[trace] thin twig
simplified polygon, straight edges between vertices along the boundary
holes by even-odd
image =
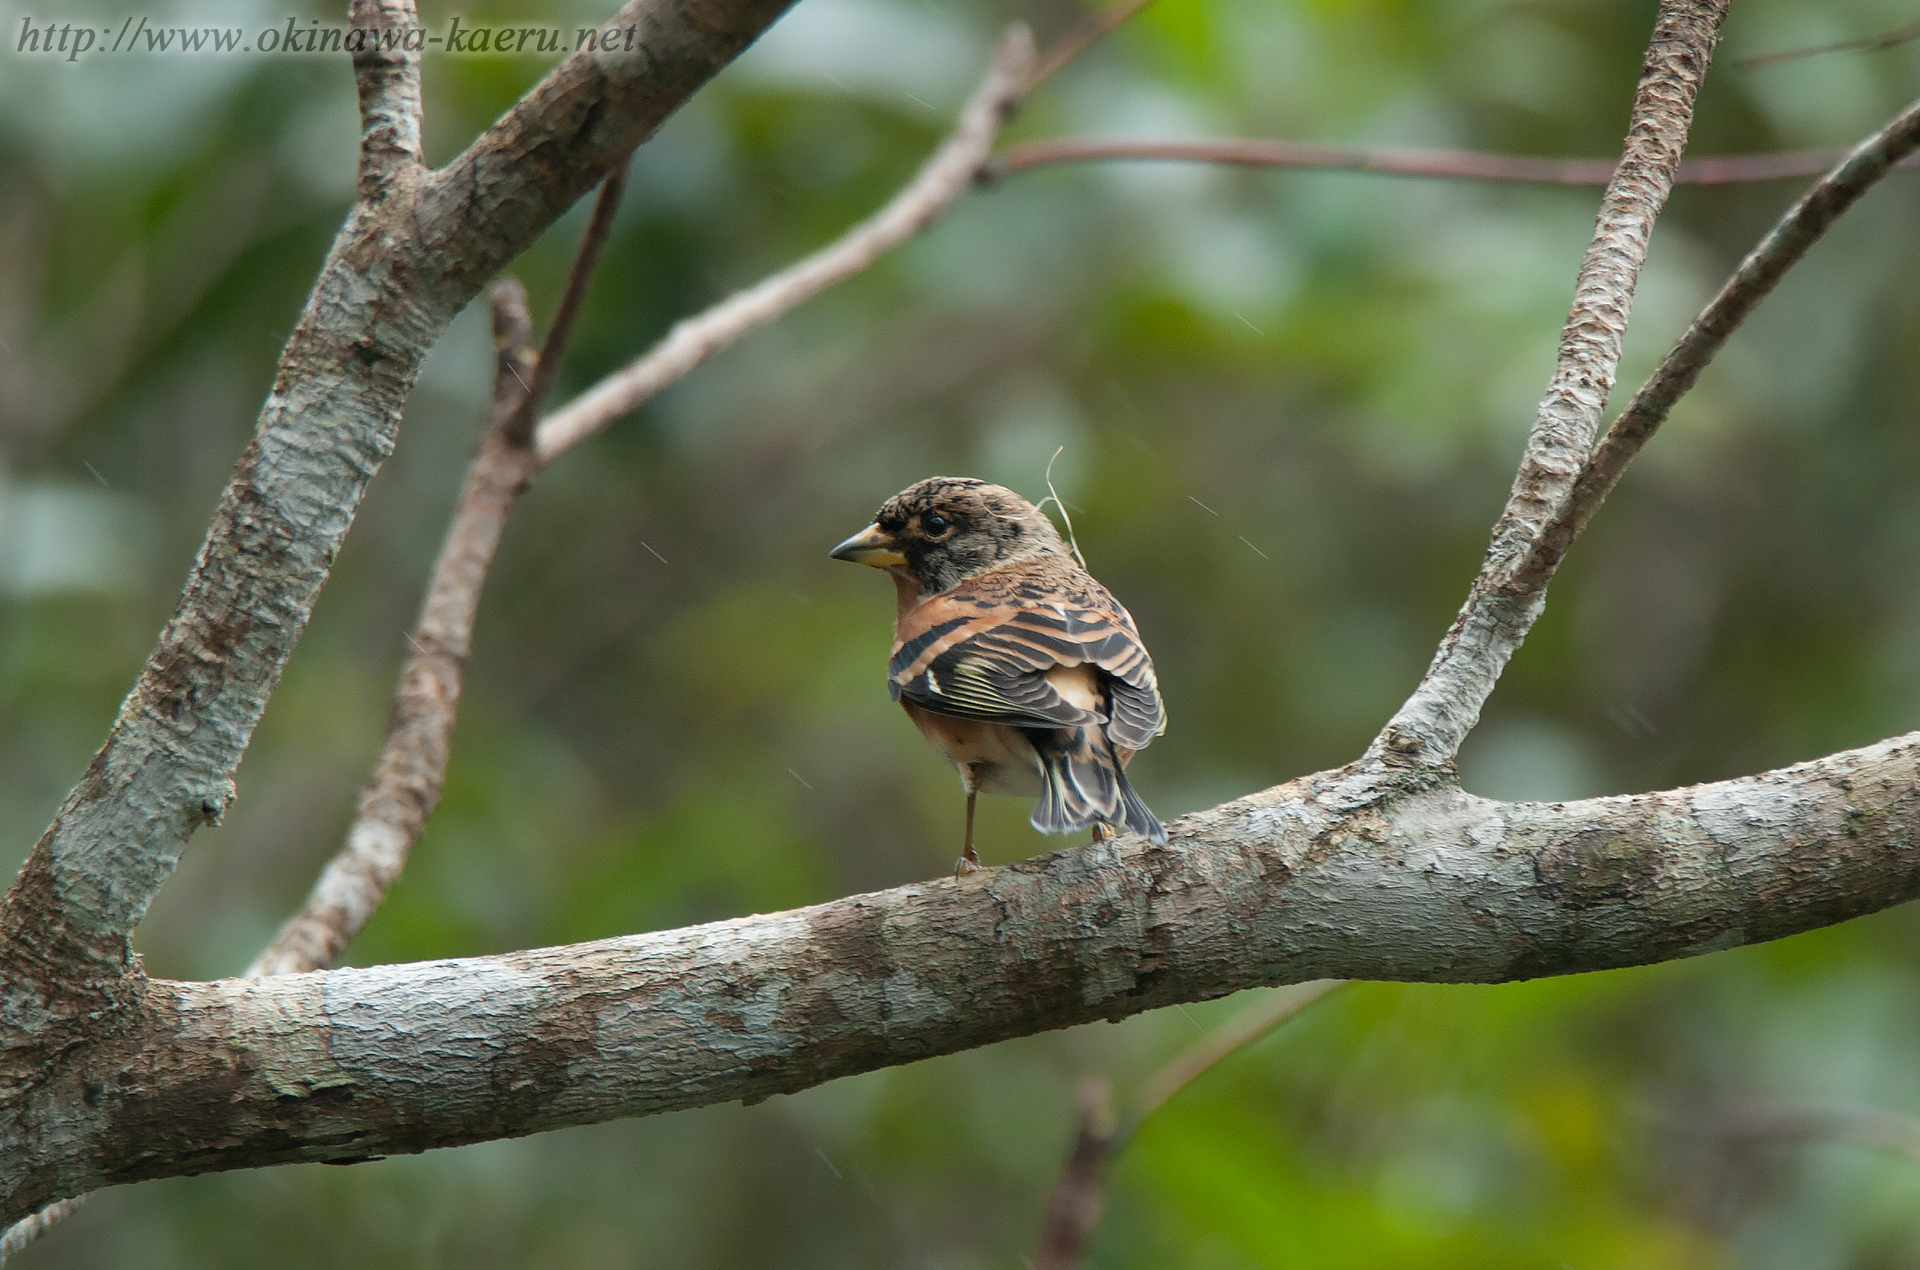
[[[1726,1109],[1700,1126],[1703,1131],[1739,1141],[1777,1140],[1803,1142],[1829,1141],[1842,1142],[1899,1155],[1920,1164],[1920,1121],[1878,1108],[1858,1106],[1806,1106],[1751,1104]]]
[[[996,139],[1002,123],[1020,99],[1033,61],[1032,35],[1018,23],[1000,40],[989,76],[964,106],[958,125],[915,176],[884,208],[824,249],[676,326],[647,353],[542,421],[535,432],[535,447],[542,466],[627,414],[717,352],[822,291],[861,272],[881,256],[933,224],[968,189]]]
[[[1513,486],[1479,575],[1420,684],[1378,736],[1367,753],[1370,761],[1437,769],[1451,762],[1508,661],[1541,611],[1545,589],[1521,592],[1510,586],[1514,571],[1566,494],[1589,455],[1613,384],[1638,275],[1655,221],[1666,200],[1689,132],[1694,101],[1710,62],[1728,0],[1662,0],[1640,80],[1622,158],[1603,196],[1595,232],[1580,268],[1570,315],[1562,334],[1556,369],[1537,413]]]
[[[1171,161],[1254,167],[1345,171],[1434,178],[1576,186],[1606,185],[1619,165],[1615,159],[1566,159],[1438,149],[1339,147],[1272,139],[1171,140],[1065,138],[1022,143],[986,164],[981,179],[990,181],[1055,165],[1101,161]],[[1711,156],[1682,161],[1672,181],[1677,185],[1721,185],[1811,177],[1826,172],[1840,156],[1836,150],[1810,150],[1747,155]],[[1920,167],[1919,160],[1902,166]]]
[[[1044,1210],[1034,1261],[1035,1270],[1075,1270],[1104,1209],[1105,1172],[1113,1157],[1129,1142],[1141,1123],[1197,1077],[1267,1034],[1346,982],[1341,980],[1319,980],[1278,988],[1203,1036],[1147,1078],[1123,1115],[1115,1114],[1107,1082],[1097,1078],[1084,1082],[1079,1093],[1076,1135]]]
[[[392,37],[418,27],[415,0],[353,0],[351,8],[352,60],[362,125],[357,193],[360,204],[369,206],[382,200],[390,190],[421,172],[422,141],[421,54],[411,41]]]
[[[612,228],[627,180],[627,163],[614,164],[603,181],[582,240],[576,252],[563,293],[533,367],[533,377],[512,414],[502,426],[503,438],[510,444],[523,449],[531,445],[535,415],[552,386],[578,314]]]
[[[1045,1206],[1033,1264],[1035,1270],[1072,1270],[1079,1265],[1086,1246],[1103,1212],[1106,1168],[1121,1143],[1109,1087],[1105,1079],[1093,1078],[1083,1083],[1078,1093],[1076,1136]]]
[[[402,869],[442,791],[480,592],[514,502],[535,471],[531,450],[510,440],[506,429],[528,394],[524,382],[535,373],[525,290],[510,276],[495,284],[490,296],[497,354],[489,427],[465,480],[403,662],[383,746],[361,795],[343,846],[328,863],[303,904],[246,972],[249,977],[305,972],[330,966],[371,916]]]
[[[1890,170],[1920,150],[1920,100],[1915,101],[1862,143],[1793,205],[1750,253],[1630,400],[1585,464],[1559,508],[1531,544],[1511,583],[1518,590],[1542,590],[1565,554],[1631,462],[1736,329],[1833,223]]]
[[[1091,15],[1056,41],[1040,56],[1025,83],[1022,93],[1029,93],[1101,38],[1125,23],[1151,4],[1154,0],[1120,0]]]
[[[1128,1107],[1126,1121],[1128,1134],[1188,1084],[1220,1062],[1247,1047],[1347,981],[1328,979],[1311,981],[1275,989],[1260,1000],[1192,1043],[1188,1048],[1149,1077]]]
[[[87,1201],[89,1193],[55,1202],[6,1228],[0,1236],[0,1266],[24,1249],[52,1227],[71,1215]]]
[[[1920,38],[1920,22],[1916,22],[1879,35],[1813,47],[1789,50],[1747,57],[1739,60],[1735,65],[1744,70],[1758,69],[1798,59],[1827,53],[1849,51],[1878,51]]]

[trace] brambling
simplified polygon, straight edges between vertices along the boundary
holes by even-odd
[[[979,792],[1039,797],[1029,822],[1043,834],[1091,828],[1096,842],[1119,825],[1164,845],[1166,831],[1131,787],[1124,772],[1132,756],[1165,730],[1165,712],[1151,660],[1127,611],[1081,567],[1044,512],[1009,489],[968,478],[934,477],[912,486],[883,503],[872,524],[832,549],[831,558],[882,568],[894,579],[898,604],[887,686],[920,731],[958,770],[967,796],[965,840],[957,872],[979,867],[973,840],[975,804]]]

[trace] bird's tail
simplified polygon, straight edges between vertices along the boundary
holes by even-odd
[[[1042,760],[1043,791],[1029,822],[1042,833],[1066,833],[1087,829],[1099,821],[1144,835],[1159,846],[1167,843],[1166,831],[1131,786],[1113,750],[1094,727],[1064,729],[1036,729],[1024,730]]]

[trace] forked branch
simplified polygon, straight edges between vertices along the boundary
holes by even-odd
[[[88,771],[65,799],[0,906],[0,954],[14,972],[14,996],[0,1007],[0,1097],[15,1078],[31,1083],[38,1060],[30,1039],[92,1015],[125,1007],[142,982],[129,936],[199,826],[218,820],[233,796],[233,778],[259,716],[305,626],[369,481],[395,443],[403,406],[426,353],[458,311],[539,233],[784,10],[787,0],[633,0],[609,21],[645,36],[569,56],[446,169],[384,184],[377,204],[356,204],[336,238],[281,358],[252,442],[238,463],[172,616]],[[409,144],[406,65],[369,63],[360,83],[374,119],[371,169],[390,175]]]
[[[1608,430],[1550,520],[1529,545],[1526,558],[1514,572],[1513,587],[1522,592],[1543,591],[1559,562],[1631,462],[1732,334],[1835,221],[1884,176],[1920,150],[1920,103],[1918,99],[1857,147],[1785,213],[1687,329]]]
[[[1450,764],[1506,665],[1544,605],[1544,586],[1526,592],[1513,587],[1514,574],[1589,456],[1614,379],[1636,284],[1655,221],[1668,196],[1689,132],[1695,98],[1711,62],[1727,0],[1662,0],[1637,91],[1624,152],[1603,196],[1595,232],[1576,279],[1574,303],[1561,338],[1557,366],[1538,411],[1510,494],[1479,575],[1423,680],[1375,740],[1368,757],[1403,767],[1438,768]]]

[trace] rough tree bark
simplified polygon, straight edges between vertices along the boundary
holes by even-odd
[[[1363,760],[1177,820],[1166,848],[1124,838],[948,880],[689,929],[492,957],[199,984],[147,980],[127,937],[197,825],[217,817],[231,795],[231,776],[373,470],[388,450],[420,358],[459,306],[783,8],[783,0],[636,0],[610,22],[639,30],[638,49],[570,58],[449,168],[427,173],[417,163],[417,71],[401,60],[357,66],[366,124],[360,201],[333,248],[175,614],[100,753],[24,867],[0,914],[0,1221],[102,1184],[296,1160],[347,1161],[777,1092],[997,1040],[1263,985],[1327,978],[1492,981],[1655,961],[1793,933],[1885,907],[1920,894],[1920,733],[1755,777],[1674,791],[1562,804],[1502,804],[1465,795],[1451,777],[1451,756],[1541,603],[1552,565],[1537,569],[1542,531],[1592,509],[1579,501],[1645,241],[1674,172],[1725,3],[1663,0],[1624,157],[1605,198],[1556,375],[1486,565],[1422,687]],[[357,25],[410,21],[406,0],[359,0]],[[1881,170],[1915,148],[1911,129],[1881,143]]]

